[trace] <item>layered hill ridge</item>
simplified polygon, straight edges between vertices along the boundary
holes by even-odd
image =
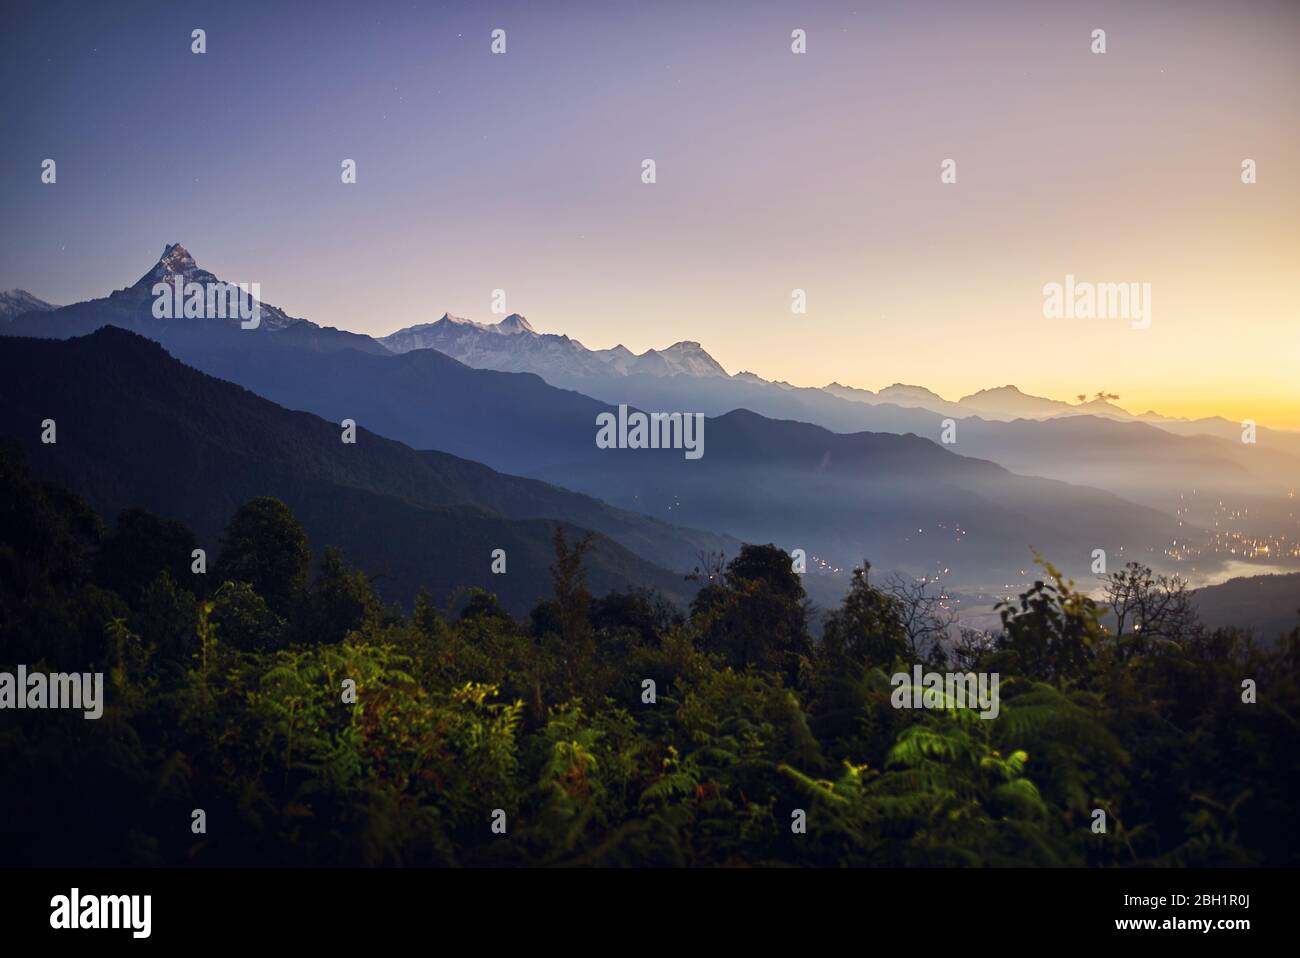
[[[145,280],[199,270],[185,248],[172,245],[140,281],[103,299],[19,317],[5,328],[16,335],[62,337],[116,324],[157,340],[181,360],[287,407],[308,410],[335,422],[346,417],[417,448],[435,448],[503,471],[537,476],[670,521],[794,547],[802,529],[788,517],[807,513],[808,504],[790,498],[777,476],[788,462],[784,443],[810,444],[832,463],[854,461],[857,475],[822,469],[848,486],[823,489],[821,527],[835,532],[816,545],[837,565],[870,558],[886,563],[920,555],[905,533],[876,534],[896,518],[925,530],[938,512],[961,500],[964,512],[945,519],[984,529],[982,554],[990,560],[1002,549],[997,576],[1021,569],[1028,544],[1086,556],[1113,515],[1126,517],[1112,538],[1159,557],[1177,540],[1180,548],[1220,520],[1226,507],[1246,533],[1272,532],[1295,508],[1287,496],[1300,469],[1283,433],[1261,429],[1258,446],[1243,446],[1238,425],[1220,421],[1220,435],[1176,435],[1174,429],[1097,415],[1004,421],[925,408],[942,399],[923,387],[898,383],[875,394],[839,386],[838,393],[771,382],[745,372],[731,377],[693,340],[638,356],[623,347],[592,351],[567,336],[540,334],[518,313],[489,326],[450,316],[407,332],[410,341],[386,343],[298,319],[245,332],[234,322],[153,319]],[[658,468],[616,474],[620,457],[593,459],[595,416],[620,403],[646,410],[697,412],[708,416],[706,465],[679,478]],[[925,475],[900,472],[890,460],[901,451],[879,437],[911,433],[940,453]],[[716,489],[694,485],[723,461],[718,454],[741,429],[735,410],[756,412],[761,423],[745,430],[751,448],[715,476]],[[1010,470],[989,489],[954,491],[941,483],[974,481],[973,459],[991,459]],[[1013,386],[972,394],[976,403],[1034,402]],[[1025,475],[1050,479],[1014,502],[1005,495]],[[1088,505],[1070,499],[1081,485],[1116,494]],[[956,422],[955,443],[939,445],[946,417]],[[431,328],[441,348],[417,347]],[[938,551],[925,559],[925,569],[946,561]],[[565,374],[575,356],[583,374]],[[716,515],[700,509],[704,501],[717,504]],[[880,476],[895,476],[894,487],[883,486]],[[658,373],[634,370],[644,360]]]
[[[834,382],[819,388],[768,380],[748,370],[731,375],[698,341],[683,341],[636,355],[621,344],[608,349],[590,349],[568,335],[537,332],[524,316],[515,312],[494,324],[446,314],[435,322],[407,326],[379,339],[293,317],[278,307],[261,301],[261,332],[286,333],[279,342],[319,352],[343,348],[382,355],[432,348],[476,368],[536,373],[555,386],[576,389],[610,402],[626,401],[652,406],[656,390],[674,389],[700,411],[713,416],[742,406],[776,418],[796,418],[835,430],[917,431],[934,421],[923,414],[1006,421],[1084,416],[1147,424],[1178,435],[1235,438],[1241,424],[1217,416],[1188,421],[1147,411],[1133,415],[1114,402],[1095,398],[1074,403],[1030,395],[1011,385],[983,389],[952,402],[923,386],[897,383],[875,392]],[[196,331],[193,324],[152,318],[152,284],[181,277],[187,282],[229,282],[202,268],[183,245],[173,242],[136,282],[103,298],[63,307],[52,306],[19,289],[0,294],[0,322],[8,323],[5,334],[64,337],[88,333],[109,322],[180,348]],[[1288,454],[1300,456],[1300,433],[1260,428],[1260,436]],[[210,336],[222,320],[204,320],[201,335]],[[616,389],[627,393],[623,400],[606,395]]]
[[[478,586],[498,593],[509,608],[521,613],[549,591],[550,537],[558,521],[574,536],[593,529],[599,533],[589,566],[593,591],[652,586],[681,601],[686,594],[682,577],[639,557],[633,549],[686,569],[698,551],[735,549],[725,538],[679,529],[537,481],[508,476],[446,454],[415,450],[359,427],[355,446],[342,443],[340,427],[307,413],[288,411],[236,385],[210,377],[175,360],[158,345],[128,332],[108,327],[86,337],[64,341],[0,338],[0,400],[18,423],[57,422],[57,443],[44,445],[32,429],[16,429],[38,473],[74,487],[107,516],[134,504],[188,523],[214,555],[222,528],[239,504],[257,495],[281,497],[302,521],[315,548],[336,544],[364,569],[380,577],[379,588],[390,597],[407,601],[422,587],[440,598],[463,586]],[[508,573],[490,575],[491,550],[507,550]]]
[[[952,402],[924,386],[899,383],[874,391],[834,382],[819,388],[768,380],[748,370],[731,375],[698,341],[687,340],[637,354],[620,344],[608,349],[591,349],[567,335],[537,332],[524,316],[516,312],[493,324],[445,314],[437,321],[405,327],[378,339],[293,317],[278,307],[261,301],[261,331],[293,333],[282,341],[314,350],[345,348],[376,354],[402,353],[418,349],[435,349],[476,368],[537,373],[553,385],[569,388],[591,387],[608,378],[672,380],[676,388],[685,388],[685,380],[701,380],[707,389],[724,387],[715,400],[726,408],[703,408],[710,416],[737,407],[795,399],[787,409],[755,409],[782,418],[811,417],[806,420],[832,429],[857,428],[890,429],[890,420],[921,410],[948,415],[1009,421],[1021,418],[1041,419],[1077,416],[1144,422],[1181,435],[1205,434],[1227,439],[1241,424],[1215,416],[1192,420],[1164,416],[1150,410],[1134,415],[1112,401],[1094,398],[1071,402],[1031,395],[1012,385],[983,389]],[[109,321],[162,341],[179,338],[175,327],[188,330],[188,325],[152,319],[152,285],[182,277],[187,283],[231,282],[202,268],[183,244],[169,243],[157,261],[134,283],[103,298],[63,307],[51,305],[20,289],[0,294],[0,322],[11,322],[5,334],[67,337],[86,334]],[[842,421],[854,415],[829,398],[880,408],[877,422],[860,422],[847,428]],[[1300,455],[1300,432],[1260,430],[1277,436],[1278,447]],[[727,392],[726,384],[752,389]],[[206,320],[207,327],[223,321]]]

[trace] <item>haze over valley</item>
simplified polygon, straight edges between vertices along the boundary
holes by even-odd
[[[487,507],[522,518],[574,518],[664,571],[646,577],[664,586],[703,553],[732,551],[741,541],[770,542],[809,555],[808,589],[817,602],[831,606],[847,586],[848,571],[868,558],[878,569],[939,582],[954,608],[977,622],[995,602],[1041,576],[1034,560],[1040,554],[1089,587],[1097,548],[1117,562],[1137,561],[1205,586],[1252,570],[1267,572],[1300,568],[1300,525],[1294,493],[1300,470],[1300,434],[1260,427],[1254,444],[1241,442],[1241,426],[1222,419],[1191,421],[1125,411],[1111,396],[1067,402],[1028,395],[1009,385],[950,401],[921,386],[799,388],[746,373],[729,374],[698,342],[681,342],[637,355],[621,347],[593,351],[567,336],[539,333],[518,313],[488,324],[448,316],[378,338],[316,324],[263,302],[257,329],[241,329],[238,320],[167,320],[154,317],[154,284],[224,282],[199,266],[183,245],[171,244],[139,280],[102,298],[57,308],[17,289],[3,296],[5,335],[64,339],[88,336],[91,349],[135,349],[95,331],[113,325],[155,340],[181,361],[279,404],[339,422],[350,417],[368,432],[429,453],[448,455],[594,497],[585,517],[553,505],[522,509],[515,495]],[[705,413],[706,454],[696,463],[670,450],[599,450],[593,440],[598,416],[618,407]],[[203,529],[216,529],[223,509],[149,497],[137,490],[106,509],[142,499]],[[21,372],[41,365],[25,357],[8,387],[34,414],[40,403],[17,386]],[[121,417],[114,403],[142,396],[107,389],[96,410]],[[407,493],[432,505],[460,507],[465,495]],[[374,558],[376,562],[410,599],[415,580]],[[646,517],[640,530],[612,523],[619,512]],[[236,502],[235,491],[221,487],[221,502]],[[369,551],[360,540],[348,539],[355,553]]]

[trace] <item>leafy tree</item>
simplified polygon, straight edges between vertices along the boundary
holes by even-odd
[[[612,592],[601,598],[594,599],[591,604],[590,621],[597,633],[607,637],[623,631],[633,632],[640,644],[652,644],[671,627],[682,622],[684,618],[663,597],[651,591],[635,591],[626,593]]]
[[[302,526],[282,502],[270,497],[258,497],[247,502],[236,511],[226,527],[216,568],[219,580],[248,582],[257,594],[263,597],[271,610],[285,617],[307,581],[310,562],[310,552]]]
[[[551,567],[554,596],[555,618],[559,628],[560,647],[565,665],[567,687],[571,695],[576,693],[583,685],[595,653],[594,633],[589,616],[591,596],[586,587],[582,562],[591,545],[591,534],[586,535],[571,546],[567,542],[563,527],[557,525],[553,538],[556,557]]]
[[[501,606],[495,594],[479,589],[472,589],[459,617],[462,622],[476,621],[482,619],[496,620],[501,623],[513,625],[513,619],[508,610]]]
[[[336,643],[343,640],[348,634],[379,618],[382,608],[369,579],[363,572],[348,567],[341,552],[334,547],[326,547],[322,556],[320,572],[305,594],[298,616],[300,641],[311,643]]]
[[[328,549],[310,587],[298,574],[306,543],[263,565],[254,543],[294,542],[292,517],[277,504],[248,504],[222,559],[249,572],[198,600],[136,533],[161,521],[142,515],[118,522],[123,594],[97,583],[93,561],[103,536],[96,515],[65,489],[34,481],[0,451],[0,571],[0,661],[107,671],[104,719],[87,723],[76,712],[12,713],[0,729],[5,771],[25,787],[0,791],[0,821],[21,821],[37,836],[0,843],[0,861],[47,864],[236,865],[435,865],[1182,866],[1300,865],[1300,764],[1295,761],[1295,716],[1300,713],[1300,628],[1267,644],[1238,629],[1204,629],[1181,604],[1178,587],[1139,567],[1122,572],[1127,625],[1138,615],[1142,631],[1109,636],[1098,624],[1102,609],[1045,563],[1046,578],[1001,607],[1001,631],[965,634],[948,652],[948,667],[1000,674],[1000,712],[994,719],[949,699],[922,711],[893,707],[891,673],[918,660],[939,669],[940,650],[926,648],[926,605],[872,585],[864,562],[816,648],[808,634],[806,598],[785,554],[773,546],[746,546],[732,562],[703,575],[688,619],[646,593],[590,596],[584,582],[583,551],[557,532],[552,594],[522,627],[486,591],[452,596],[443,611],[422,595],[411,614],[381,607],[369,579]],[[197,806],[226,824],[218,842],[176,827]],[[791,835],[791,809],[808,811],[808,834]],[[508,814],[507,835],[489,832],[492,809]],[[282,613],[258,591],[258,581],[278,589]],[[1257,682],[1258,701],[1242,701],[1243,679]],[[1105,834],[1089,828],[1097,808],[1108,814]],[[162,526],[178,557],[183,530]]]
[[[103,600],[84,591],[89,581],[94,554],[103,536],[103,523],[83,499],[60,485],[37,481],[30,474],[21,446],[12,440],[0,439],[0,662],[34,662],[42,658],[61,667],[79,668],[102,647],[102,622],[95,622],[86,631],[78,599],[89,597],[99,605]]]
[[[158,517],[138,507],[121,511],[113,530],[104,540],[95,561],[95,576],[100,584],[117,592],[129,601],[134,602],[145,588],[152,584],[159,573],[167,572],[174,582],[192,592],[198,592],[202,577],[191,573],[192,553],[196,546],[195,536],[182,522]]]
[[[1002,621],[1002,632],[997,643],[1011,672],[1039,680],[1083,681],[1101,637],[1100,608],[1092,599],[1074,591],[1072,582],[1067,582],[1055,567],[1039,559],[1049,579],[1035,581],[1030,590],[1019,597],[1018,603],[1002,602],[996,606]]]
[[[213,596],[210,621],[221,641],[243,651],[267,651],[283,647],[286,637],[286,622],[269,609],[264,599],[254,591],[252,586],[244,582],[225,582]]]
[[[813,651],[807,625],[806,595],[788,554],[774,545],[746,545],[727,566],[722,581],[705,585],[696,596],[691,609],[692,617],[701,634],[702,647],[718,654],[735,667],[753,666],[780,672],[791,682],[797,682],[801,673],[811,662]]]
[[[179,661],[187,659],[197,649],[196,626],[199,606],[193,593],[178,587],[169,572],[161,570],[141,592],[131,621],[132,628],[147,646],[157,649],[166,660]]]
[[[835,610],[826,621],[822,642],[822,653],[828,670],[834,673],[858,675],[864,667],[889,664],[908,655],[913,651],[908,635],[906,618],[907,606],[897,597],[873,587],[869,582],[870,563],[864,562],[862,566],[853,570],[850,588],[840,608]]]

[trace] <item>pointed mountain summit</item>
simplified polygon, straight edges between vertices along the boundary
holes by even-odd
[[[983,389],[959,399],[959,404],[981,415],[1010,419],[1048,417],[1070,412],[1074,408],[1068,403],[1027,394],[1012,384],[999,387]]]
[[[435,348],[426,344],[421,337],[414,334],[440,330],[458,335],[469,330],[475,330],[505,335],[526,334],[539,335],[521,314],[514,313],[495,324],[481,323],[445,312],[439,319],[431,323],[416,324],[397,331],[381,339],[395,352],[403,352],[418,348]]]
[[[820,389],[822,392],[843,400],[867,404],[875,404],[880,401],[873,390],[845,385],[837,381],[833,381]]]
[[[441,350],[444,344],[481,333],[492,328],[469,319],[446,312],[433,322],[411,325],[386,336],[377,339],[388,351],[399,354],[415,350],[432,348]]]
[[[157,263],[125,292],[130,297],[141,302],[152,303],[154,286],[159,283],[172,284],[179,278],[183,284],[197,284],[205,286],[230,282],[234,285],[239,284],[219,277],[209,271],[200,267],[190,252],[180,242],[166,245]],[[259,328],[271,331],[281,331],[305,321],[290,317],[281,310],[258,299],[260,310]]]
[[[877,392],[878,397],[902,404],[909,402],[914,404],[937,403],[947,403],[943,398],[926,387],[901,383],[895,383]]]
[[[154,284],[160,282],[171,282],[179,275],[185,283],[193,282],[206,284],[220,282],[213,274],[200,268],[188,250],[179,243],[167,244],[157,263],[133,285],[133,288],[144,287],[151,289]]]
[[[197,269],[197,265],[189,251],[179,243],[173,243],[166,246],[157,266],[164,267],[171,272]]]
[[[661,350],[651,349],[637,356],[621,344],[610,349],[592,350],[564,334],[538,333],[522,314],[513,313],[496,324],[485,324],[446,315],[436,322],[407,326],[377,340],[394,353],[403,353],[418,349],[434,349],[472,367],[511,372],[533,372],[553,383],[560,382],[571,388],[598,379],[644,376],[663,378],[677,376],[729,378],[726,370],[695,341],[681,341]]]
[[[185,246],[178,242],[167,244],[153,266],[131,285],[111,291],[107,296],[62,307],[48,306],[37,316],[35,307],[13,313],[4,330],[8,335],[62,338],[85,335],[107,325],[130,330],[164,344],[169,350],[191,362],[229,335],[240,337],[234,341],[245,347],[249,335],[277,334],[278,342],[315,352],[348,349],[384,354],[388,352],[368,336],[326,327],[292,316],[261,299],[259,276],[220,277],[201,267]],[[170,287],[179,280],[184,285],[226,284],[247,287],[259,306],[259,324],[254,328],[241,328],[240,318],[196,316],[168,319],[155,315],[156,285],[163,282]],[[0,319],[6,318],[3,303],[0,299]]]
[[[662,350],[651,350],[644,354],[630,371],[635,373],[644,371],[659,375],[720,376],[725,378],[729,376],[725,369],[696,341],[680,341]]]
[[[505,334],[516,334],[525,333],[537,335],[535,331],[523,316],[517,313],[512,313],[494,327],[499,332]]]
[[[0,292],[0,322],[5,322],[14,317],[30,312],[45,312],[58,308],[52,304],[44,301],[23,289],[14,289],[8,291]]]

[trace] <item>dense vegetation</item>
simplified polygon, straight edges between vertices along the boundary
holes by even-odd
[[[277,499],[255,499],[238,508],[206,573],[191,572],[194,535],[181,524],[135,509],[121,513],[110,528],[73,492],[32,478],[12,448],[0,454],[0,667],[106,672],[108,701],[102,720],[84,721],[80,712],[0,712],[0,748],[7,785],[0,795],[0,855],[7,863],[146,864],[1049,865],[1300,864],[1295,816],[1300,629],[1263,648],[1237,632],[1199,627],[1169,584],[1130,568],[1110,583],[1132,613],[1122,636],[1101,629],[1100,608],[1044,564],[1044,580],[1002,610],[1001,632],[944,643],[924,607],[873,585],[865,564],[819,638],[809,634],[809,607],[788,556],[773,546],[747,546],[726,565],[705,563],[690,610],[677,610],[649,593],[590,595],[583,578],[585,544],[556,531],[552,597],[519,622],[484,591],[460,596],[443,609],[423,595],[410,614],[381,604],[370,581],[330,548],[314,564],[299,522]],[[890,676],[920,663],[927,669],[999,672],[1002,712],[990,721],[967,709],[903,710],[892,708]],[[1257,683],[1258,702],[1242,702],[1243,679]],[[1107,812],[1107,832],[1093,832],[1093,809]],[[794,809],[806,811],[806,834],[791,829]],[[194,809],[206,812],[206,832],[192,830]],[[491,830],[496,809],[505,812],[505,834]]]

